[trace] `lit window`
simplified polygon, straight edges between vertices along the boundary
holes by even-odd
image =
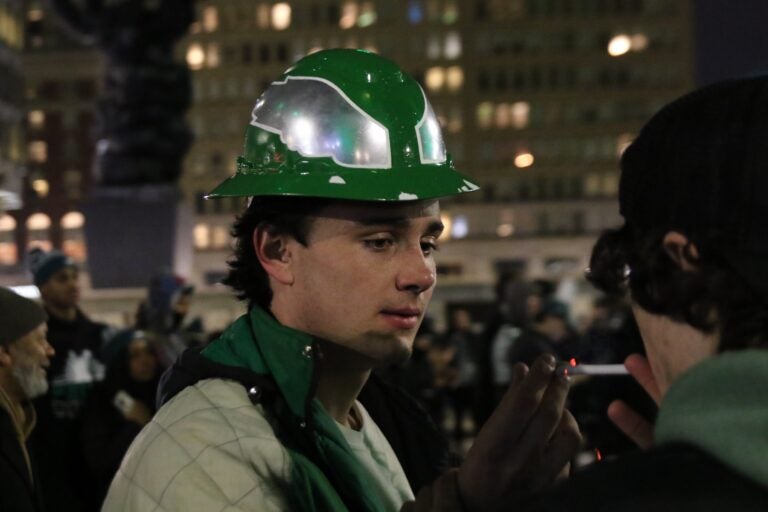
[[[425,84],[430,91],[437,91],[441,89],[445,81],[445,70],[441,67],[437,66],[428,69],[425,75]]]
[[[17,224],[15,220],[12,216],[8,214],[3,214],[5,215],[0,216],[0,233],[4,233],[11,232],[15,229]]]
[[[368,1],[363,3],[360,14],[357,20],[358,27],[367,27],[372,25],[376,22],[377,18],[377,13],[374,6],[373,2]]]
[[[511,113],[510,109],[509,104],[505,103],[501,103],[495,106],[495,115],[494,113],[495,123],[496,127],[502,129],[509,127],[511,123]]]
[[[533,165],[534,161],[534,156],[528,151],[522,151],[517,153],[514,159],[514,165],[519,168],[527,168]]]
[[[457,4],[455,1],[448,2],[443,11],[442,20],[444,24],[453,24],[458,20],[459,16],[459,12]]]
[[[462,88],[464,81],[464,76],[463,69],[459,66],[452,66],[447,69],[446,76],[446,83],[449,90],[453,92],[460,90]]]
[[[33,162],[42,163],[47,161],[47,142],[38,140],[29,143],[28,148],[29,157]]]
[[[486,129],[490,127],[492,123],[493,110],[494,110],[493,104],[490,102],[483,102],[478,105],[476,109],[476,117],[477,123],[479,128]]]
[[[220,64],[220,47],[218,43],[210,43],[207,48],[206,56],[205,58],[207,67],[212,68],[218,67]]]
[[[190,69],[195,70],[201,70],[205,61],[205,55],[204,51],[202,47],[199,43],[195,43],[190,45],[187,51],[186,58],[187,63]]]
[[[68,213],[63,216],[60,222],[63,229],[68,230],[74,230],[83,228],[85,220],[84,216],[81,212],[73,211]]]
[[[200,223],[194,226],[193,233],[194,247],[197,249],[206,249],[210,247],[210,229],[208,225],[204,223]]]
[[[621,34],[613,37],[610,41],[607,50],[610,56],[616,57],[624,55],[631,50],[631,41],[630,37],[625,34]]]
[[[31,231],[35,231],[46,230],[50,228],[51,222],[50,218],[48,215],[41,213],[37,213],[32,215],[27,219],[26,224],[27,229]]]
[[[527,102],[514,102],[510,108],[512,126],[516,129],[522,129],[528,126],[530,114],[530,104]]]
[[[228,247],[230,240],[230,236],[227,227],[221,226],[215,226],[212,231],[212,244],[213,248],[218,249],[222,249]]]
[[[45,197],[48,195],[50,187],[48,181],[44,179],[36,179],[32,181],[31,185],[33,189],[39,197]]]
[[[462,45],[461,38],[459,34],[455,32],[452,32],[447,35],[445,39],[444,50],[444,54],[445,58],[453,60],[459,58],[462,53]]]
[[[39,110],[33,110],[28,113],[28,122],[31,128],[38,129],[42,129],[44,125],[45,121],[45,115],[43,111]]]
[[[502,238],[510,237],[514,232],[514,225],[510,223],[503,223],[498,226],[496,231],[498,236]]]
[[[289,4],[284,2],[273,5],[271,12],[271,25],[276,30],[283,30],[288,28],[291,23],[291,8]]]
[[[271,9],[269,4],[262,3],[257,6],[256,14],[257,24],[258,28],[263,29],[268,29],[270,25],[270,21]]]
[[[213,6],[208,6],[203,9],[202,16],[202,25],[203,29],[207,32],[211,32],[215,31],[218,27],[219,22],[218,15],[218,9]]]
[[[465,238],[468,234],[468,220],[466,216],[462,215],[456,215],[453,219],[451,230],[451,234],[452,238],[460,239]]]
[[[408,7],[408,19],[411,24],[419,24],[423,21],[424,17],[424,12],[422,2],[421,0],[410,0]]]
[[[340,28],[344,29],[348,29],[353,27],[356,25],[359,12],[358,3],[349,1],[343,4],[342,8],[341,17],[339,23]]]
[[[15,265],[18,261],[18,253],[16,244],[12,242],[0,242],[0,265]]]
[[[65,238],[62,242],[62,252],[77,262],[85,262],[87,253],[86,245],[81,232],[71,238]]]

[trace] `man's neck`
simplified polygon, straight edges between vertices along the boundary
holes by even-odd
[[[76,320],[78,310],[76,306],[65,306],[61,307],[50,303],[45,303],[45,307],[49,314],[61,320],[72,322],[72,321]]]
[[[331,417],[341,424],[348,427],[357,425],[351,424],[350,419],[353,415],[354,402],[365,384],[372,369],[361,362],[358,354],[325,341],[322,345],[322,358],[320,375],[316,392],[316,396]]]

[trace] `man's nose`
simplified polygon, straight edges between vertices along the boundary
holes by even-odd
[[[50,358],[54,356],[55,354],[55,350],[51,344],[47,341],[45,343],[45,348],[44,346],[46,356]]]
[[[427,290],[434,286],[436,279],[434,262],[431,259],[425,256],[420,246],[408,250],[404,257],[400,271],[398,274],[396,284],[398,290],[411,292],[417,294]]]

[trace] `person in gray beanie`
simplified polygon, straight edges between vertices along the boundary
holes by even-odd
[[[0,510],[20,512],[40,511],[44,509],[40,481],[29,445],[30,435],[36,424],[36,412],[30,400],[47,392],[46,370],[55,351],[46,339],[46,313],[39,305],[7,288],[0,288],[0,489]]]

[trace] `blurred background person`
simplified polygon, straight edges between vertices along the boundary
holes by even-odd
[[[160,377],[164,369],[159,362],[155,349],[144,332],[131,330],[120,333],[111,345],[107,358],[106,378],[96,386],[85,408],[83,416],[82,443],[86,461],[94,477],[92,484],[101,503],[126,451],[137,434],[151,419],[155,411],[155,397]]]
[[[559,301],[549,300],[534,317],[529,327],[526,327],[511,347],[505,358],[510,367],[516,363],[521,362],[529,366],[539,356],[544,353],[549,353],[553,355],[559,360],[569,360],[577,356],[579,348],[579,337],[575,330],[569,325],[567,305]]]
[[[208,341],[200,317],[188,318],[195,286],[190,285],[181,277],[165,269],[151,279],[146,299],[139,304],[136,321],[136,328],[149,333],[153,343],[157,344],[158,354],[163,365],[167,367],[172,365],[185,349],[193,347],[201,347]]]
[[[73,260],[58,250],[48,252],[35,247],[28,253],[28,263],[48,317],[48,341],[55,350],[48,373],[50,392],[36,400],[35,406],[38,412],[38,425],[34,434],[40,447],[40,474],[46,490],[46,504],[48,509],[67,511],[95,510],[96,505],[90,484],[91,477],[82,455],[79,433],[82,409],[94,384],[104,378],[104,367],[101,361],[101,349],[116,331],[105,324],[91,321],[80,308],[80,282],[79,269]]]
[[[0,288],[0,510],[11,512],[35,512],[44,510],[42,494],[43,490],[36,471],[35,456],[29,445],[30,435],[35,427],[36,414],[30,400],[47,392],[49,386],[45,375],[55,351],[46,340],[46,313],[40,306],[6,288]]]
[[[448,364],[452,371],[451,381],[446,389],[448,401],[448,405],[452,411],[454,420],[454,438],[458,443],[468,436],[474,436],[477,417],[474,405],[477,385],[478,361],[480,348],[477,334],[472,329],[472,318],[468,310],[461,308],[451,311],[448,328],[443,337],[444,343],[452,352],[452,358]]]

